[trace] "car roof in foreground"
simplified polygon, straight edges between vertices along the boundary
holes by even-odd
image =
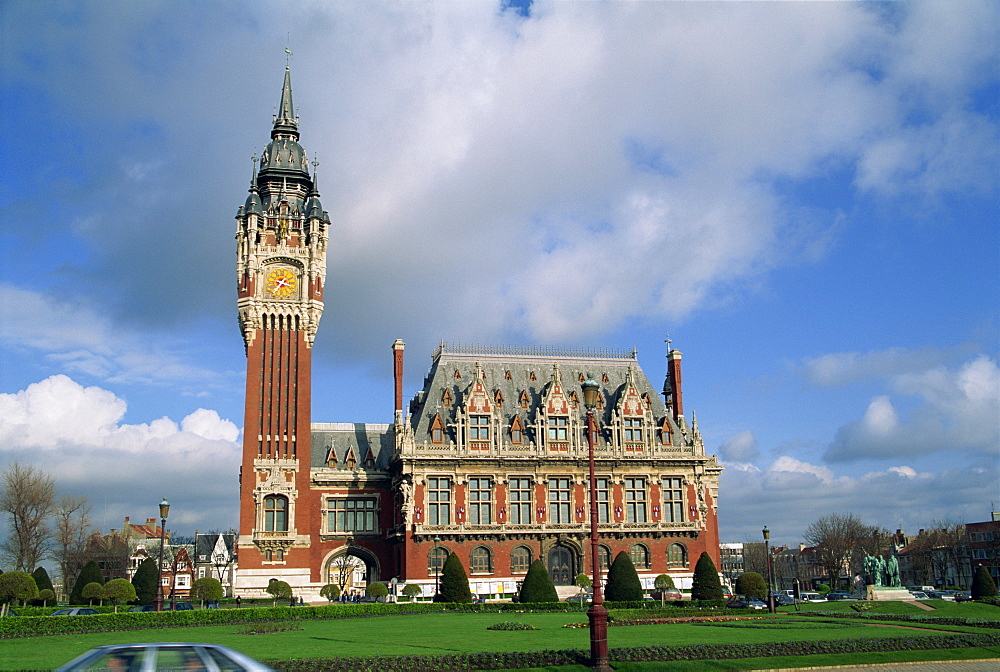
[[[194,642],[146,642],[144,643],[126,643],[103,645],[95,647],[72,659],[62,666],[57,668],[55,672],[77,669],[77,664],[86,660],[104,655],[117,650],[123,651],[153,648],[160,648],[199,647],[220,650],[247,667],[260,671],[273,669],[247,655],[230,647],[218,644]]]

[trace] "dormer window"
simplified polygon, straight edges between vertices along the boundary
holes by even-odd
[[[515,415],[512,421],[510,431],[512,444],[519,445],[523,443],[523,426],[518,415]]]
[[[519,404],[522,409],[528,409],[530,405],[530,398],[526,390],[522,390],[522,391],[519,397]]]
[[[475,440],[485,441],[489,440],[489,430],[490,420],[489,416],[483,415],[472,415],[469,420],[470,428],[470,440],[477,441]]]
[[[498,388],[494,397],[494,400],[498,407],[503,407],[504,401],[504,397],[502,391]]]
[[[447,408],[450,408],[453,402],[453,398],[451,392],[449,388],[445,388],[445,389],[442,395],[442,405]]]
[[[444,423],[441,419],[440,414],[436,414],[432,421],[430,428],[431,441],[435,444],[443,444]]]

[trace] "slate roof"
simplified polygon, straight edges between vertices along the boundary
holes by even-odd
[[[387,470],[394,450],[394,438],[389,424],[345,423],[311,423],[311,468],[333,468],[348,469],[349,457],[353,451],[356,468],[363,469]],[[331,464],[331,456],[335,457],[335,463]]]
[[[409,410],[416,443],[430,442],[431,423],[438,412],[447,427],[454,419],[475,377],[477,363],[483,367],[491,401],[500,393],[504,402],[499,409],[503,424],[509,427],[515,414],[519,415],[528,440],[537,441],[530,430],[538,416],[545,393],[552,380],[554,364],[558,364],[562,384],[566,394],[576,393],[582,402],[581,376],[591,378],[600,384],[603,406],[596,411],[598,424],[602,426],[609,424],[625,385],[629,368],[633,371],[633,381],[640,395],[648,397],[655,422],[659,424],[668,413],[662,399],[639,366],[636,351],[575,351],[497,347],[477,348],[442,344],[434,354],[432,367],[425,379],[423,388],[410,403]],[[523,391],[528,395],[528,409],[522,408],[520,400]],[[446,390],[451,399],[450,408],[444,399]],[[576,412],[584,414],[581,402]]]

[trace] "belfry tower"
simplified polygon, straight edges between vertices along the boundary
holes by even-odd
[[[281,96],[269,143],[255,164],[248,197],[236,216],[238,312],[247,356],[246,394],[241,475],[239,556],[241,588],[262,588],[272,576],[280,575],[290,555],[308,552],[309,532],[319,523],[311,519],[318,514],[305,501],[310,473],[311,350],[322,313],[329,219],[320,202],[314,170],[311,176],[306,152],[299,143],[298,120],[293,106],[290,73],[286,66]]]

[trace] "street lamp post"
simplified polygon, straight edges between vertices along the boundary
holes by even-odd
[[[441,571],[441,567],[440,560],[437,553],[438,546],[440,542],[440,537],[436,536],[433,538],[434,544],[434,555],[435,577],[435,585],[434,600],[438,600],[439,588],[439,579]]]
[[[762,530],[765,546],[765,551],[768,580],[768,592],[767,599],[768,609],[771,614],[776,612],[775,600],[773,590],[774,580],[773,573],[772,560],[769,548],[769,539],[770,535],[769,530],[766,525]]]
[[[163,605],[162,571],[165,540],[165,524],[169,510],[169,504],[165,497],[159,505],[161,521],[161,531],[159,555],[159,559],[157,567],[157,578],[156,595],[154,601],[154,611],[163,611]]]
[[[607,611],[603,604],[599,556],[598,511],[595,464],[596,423],[594,413],[599,386],[591,377],[582,384],[586,414],[586,430],[589,458],[589,475],[591,559],[593,577],[592,581],[593,597],[588,613],[591,647],[591,664],[593,669],[602,672],[610,672],[611,668],[609,664],[607,638]]]

